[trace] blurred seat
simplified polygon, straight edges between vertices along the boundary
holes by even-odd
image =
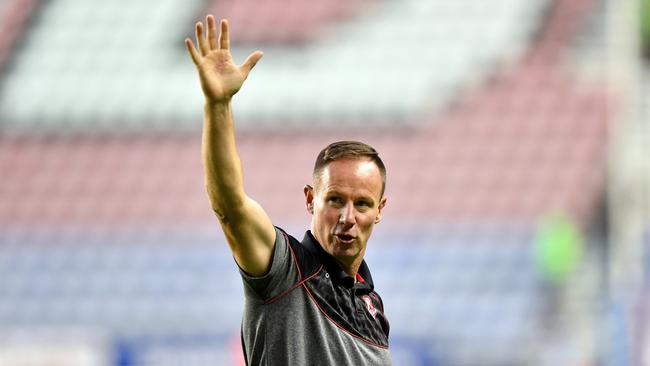
[[[424,113],[437,113],[463,90],[477,84],[493,71],[493,65],[514,62],[530,43],[522,34],[532,34],[540,23],[547,0],[527,1],[501,0],[499,6],[487,7],[473,0],[456,1],[452,4],[438,1],[404,0],[396,2],[363,0],[345,1],[272,0],[263,2],[223,0],[210,2],[208,9],[218,15],[231,18],[235,60],[241,61],[255,46],[268,52],[261,65],[265,68],[247,81],[247,91],[237,97],[238,128],[242,131],[257,131],[261,125],[271,129],[309,130],[314,128],[331,130],[381,127],[387,129],[419,126],[429,120],[417,118]],[[3,80],[4,93],[0,99],[0,115],[5,130],[18,131],[109,133],[192,130],[199,129],[202,98],[196,83],[196,74],[180,44],[185,35],[190,35],[195,14],[200,13],[200,2],[191,2],[180,8],[174,1],[137,0],[127,3],[81,4],[74,0],[41,3],[38,16],[14,56],[16,61],[11,75]],[[61,50],[76,50],[74,59]]]
[[[399,338],[428,339],[432,345],[451,341],[459,347],[448,351],[448,357],[458,360],[471,352],[474,360],[479,355],[483,355],[485,361],[501,357],[520,355],[533,347],[529,333],[531,325],[539,316],[542,292],[533,261],[531,228],[523,228],[517,225],[467,223],[456,227],[434,226],[419,230],[422,235],[395,237],[381,237],[380,242],[374,242],[373,251],[368,252],[368,263],[374,270],[373,276],[386,304],[387,313],[392,324],[392,332]],[[514,342],[518,345],[518,349],[508,349]]]
[[[324,32],[326,26],[354,15],[368,11],[368,7],[372,7],[376,1],[364,0],[357,0],[341,2],[335,2],[323,0],[312,1],[294,0],[276,0],[266,1],[262,3],[251,0],[242,1],[228,0],[214,0],[209,2],[206,13],[215,15],[220,18],[227,18],[231,23],[237,25],[238,32],[233,33],[232,41],[238,43],[248,42],[258,44],[273,43],[302,43],[314,40]]]
[[[236,327],[238,321],[231,316],[241,308],[241,281],[236,274],[234,262],[226,252],[226,245],[218,239],[220,246],[207,245],[206,240],[215,240],[195,234],[191,234],[192,244],[187,245],[143,231],[123,232],[121,236],[104,236],[97,239],[90,231],[78,230],[74,236],[60,237],[34,235],[26,231],[21,237],[19,246],[0,242],[0,258],[5,266],[0,267],[0,320],[5,327],[34,327],[43,324],[66,326],[73,324],[83,327],[130,332],[163,328],[173,329],[174,325],[183,323],[189,327],[197,327],[213,320],[218,324]],[[159,238],[155,243],[147,243],[151,234]]]
[[[0,72],[4,70],[10,54],[17,41],[20,37],[33,10],[37,5],[37,1],[31,0],[2,0],[0,3]]]

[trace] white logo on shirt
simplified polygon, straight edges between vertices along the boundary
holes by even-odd
[[[368,295],[364,295],[361,297],[364,302],[365,302],[367,310],[371,315],[374,318],[376,318],[377,310],[374,306],[374,305],[371,299]]]

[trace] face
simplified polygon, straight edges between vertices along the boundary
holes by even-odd
[[[378,168],[371,160],[364,158],[347,158],[331,162],[323,169],[319,178],[315,180],[313,188],[307,185],[304,189],[308,211],[313,215],[310,229],[325,251],[334,257],[344,270],[352,268],[356,271],[362,260],[365,253],[366,245],[375,224],[381,220],[381,212],[386,202],[386,197],[381,197],[382,191],[382,179]]]

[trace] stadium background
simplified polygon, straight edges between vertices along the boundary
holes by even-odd
[[[648,329],[650,138],[647,119],[648,68],[642,57],[650,48],[647,4],[632,0],[345,0],[222,0],[160,1],[0,0],[0,365],[238,365],[242,285],[204,193],[200,155],[201,95],[194,69],[185,52],[183,38],[192,36],[193,24],[207,13],[230,19],[234,57],[239,62],[256,48],[266,53],[234,101],[234,111],[248,192],[265,206],[275,224],[300,237],[309,223],[301,193],[318,150],[334,139],[360,139],[377,147],[388,166],[388,205],[371,241],[367,258],[391,321],[391,344],[395,365],[650,365]]]

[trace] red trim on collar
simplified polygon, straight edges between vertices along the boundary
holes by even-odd
[[[358,273],[357,272],[356,277],[357,282],[361,283],[365,282],[365,281],[362,276]]]

